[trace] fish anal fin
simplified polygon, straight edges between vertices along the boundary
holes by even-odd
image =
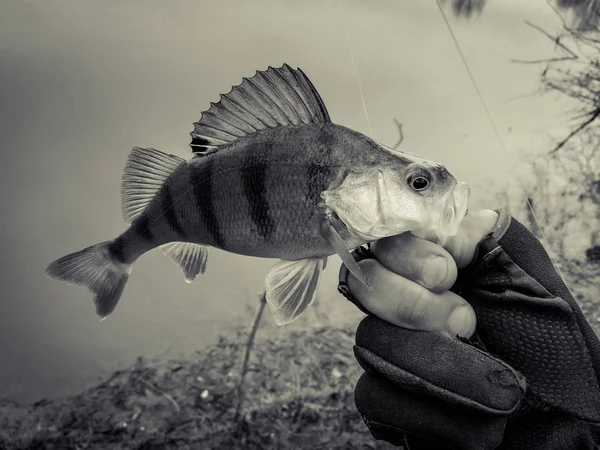
[[[177,167],[186,162],[183,158],[165,153],[155,149],[134,147],[129,155],[123,172],[121,186],[122,210],[123,217],[126,222],[132,222],[147,206],[168,177]]]
[[[324,218],[321,227],[321,232],[323,236],[332,246],[350,272],[362,283],[369,289],[371,290],[372,288],[365,275],[354,258],[351,254],[342,238],[335,228],[331,220],[330,216]]]
[[[210,247],[200,244],[181,242],[174,242],[160,246],[162,252],[181,268],[184,274],[186,282],[191,283],[198,274],[203,274],[206,269],[206,265]]]
[[[294,261],[281,260],[275,265],[266,277],[265,284],[266,301],[278,326],[288,324],[296,320],[306,309],[315,300],[321,273],[325,266],[327,258],[310,258]]]
[[[193,154],[204,155],[214,152],[219,147],[260,131],[280,127],[330,122],[329,115],[323,101],[314,86],[301,69],[292,69],[289,65],[285,64],[279,68],[270,67],[264,71],[258,71],[250,78],[243,78],[242,83],[231,88],[229,93],[221,95],[219,102],[211,104],[210,108],[202,113],[200,120],[194,123],[191,146]]]

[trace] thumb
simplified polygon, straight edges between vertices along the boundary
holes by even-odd
[[[467,214],[462,221],[457,234],[454,236],[449,237],[444,247],[452,256],[456,262],[458,269],[462,269],[470,264],[475,256],[476,251],[479,243],[485,236],[492,231],[495,226],[498,219],[498,213],[492,210],[481,210],[476,212]]]

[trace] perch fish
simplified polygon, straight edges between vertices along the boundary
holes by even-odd
[[[333,123],[317,90],[301,69],[285,66],[256,72],[210,106],[194,124],[191,145],[194,156],[188,160],[150,148],[133,148],[125,165],[121,187],[123,217],[131,226],[120,236],[63,257],[51,263],[45,271],[48,277],[71,284],[87,286],[93,293],[97,314],[103,319],[115,309],[136,260],[145,253],[158,247],[182,269],[188,283],[205,272],[210,247],[242,255],[280,259],[265,278],[266,300],[278,325],[293,322],[313,302],[328,256],[337,254],[355,276],[370,288],[369,283],[350,253],[351,249],[369,242],[408,231],[435,232],[440,240],[455,234],[466,212],[469,194],[468,185],[458,181],[441,165],[385,146],[360,133]]]

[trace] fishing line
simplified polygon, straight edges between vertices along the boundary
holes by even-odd
[[[469,76],[473,86],[484,110],[493,129],[497,139],[514,173],[515,166],[505,146],[497,127],[487,106],[465,56],[464,55],[441,4],[440,0],[435,0],[444,21],[458,53]],[[548,246],[548,252],[554,266],[566,285],[566,281],[559,268],[551,250],[548,244],[548,240],[543,230],[522,184],[514,177],[515,180],[522,191],[527,205],[531,211],[534,220],[544,240]]]
[[[344,32],[351,61],[357,81],[361,99],[364,112],[369,130],[369,135],[372,139],[373,135],[372,128],[367,108],[363,90],[361,81],[358,70],[356,64],[354,54],[352,47],[352,43],[348,32],[344,18],[345,16],[343,5],[344,0],[340,0],[339,4],[342,21],[342,27]]]

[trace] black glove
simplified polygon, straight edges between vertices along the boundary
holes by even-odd
[[[470,341],[449,337],[440,333],[416,331],[396,327],[373,316],[364,319],[357,329],[355,355],[365,372],[355,388],[356,405],[374,437],[415,450],[425,449],[584,450],[600,449],[600,342],[567,289],[538,240],[522,224],[501,213],[497,229],[480,242],[478,255],[470,266],[460,272],[453,290],[472,304],[478,319],[477,332]],[[366,312],[352,297],[342,279],[339,291]],[[365,248],[354,254],[356,259],[371,257]]]

